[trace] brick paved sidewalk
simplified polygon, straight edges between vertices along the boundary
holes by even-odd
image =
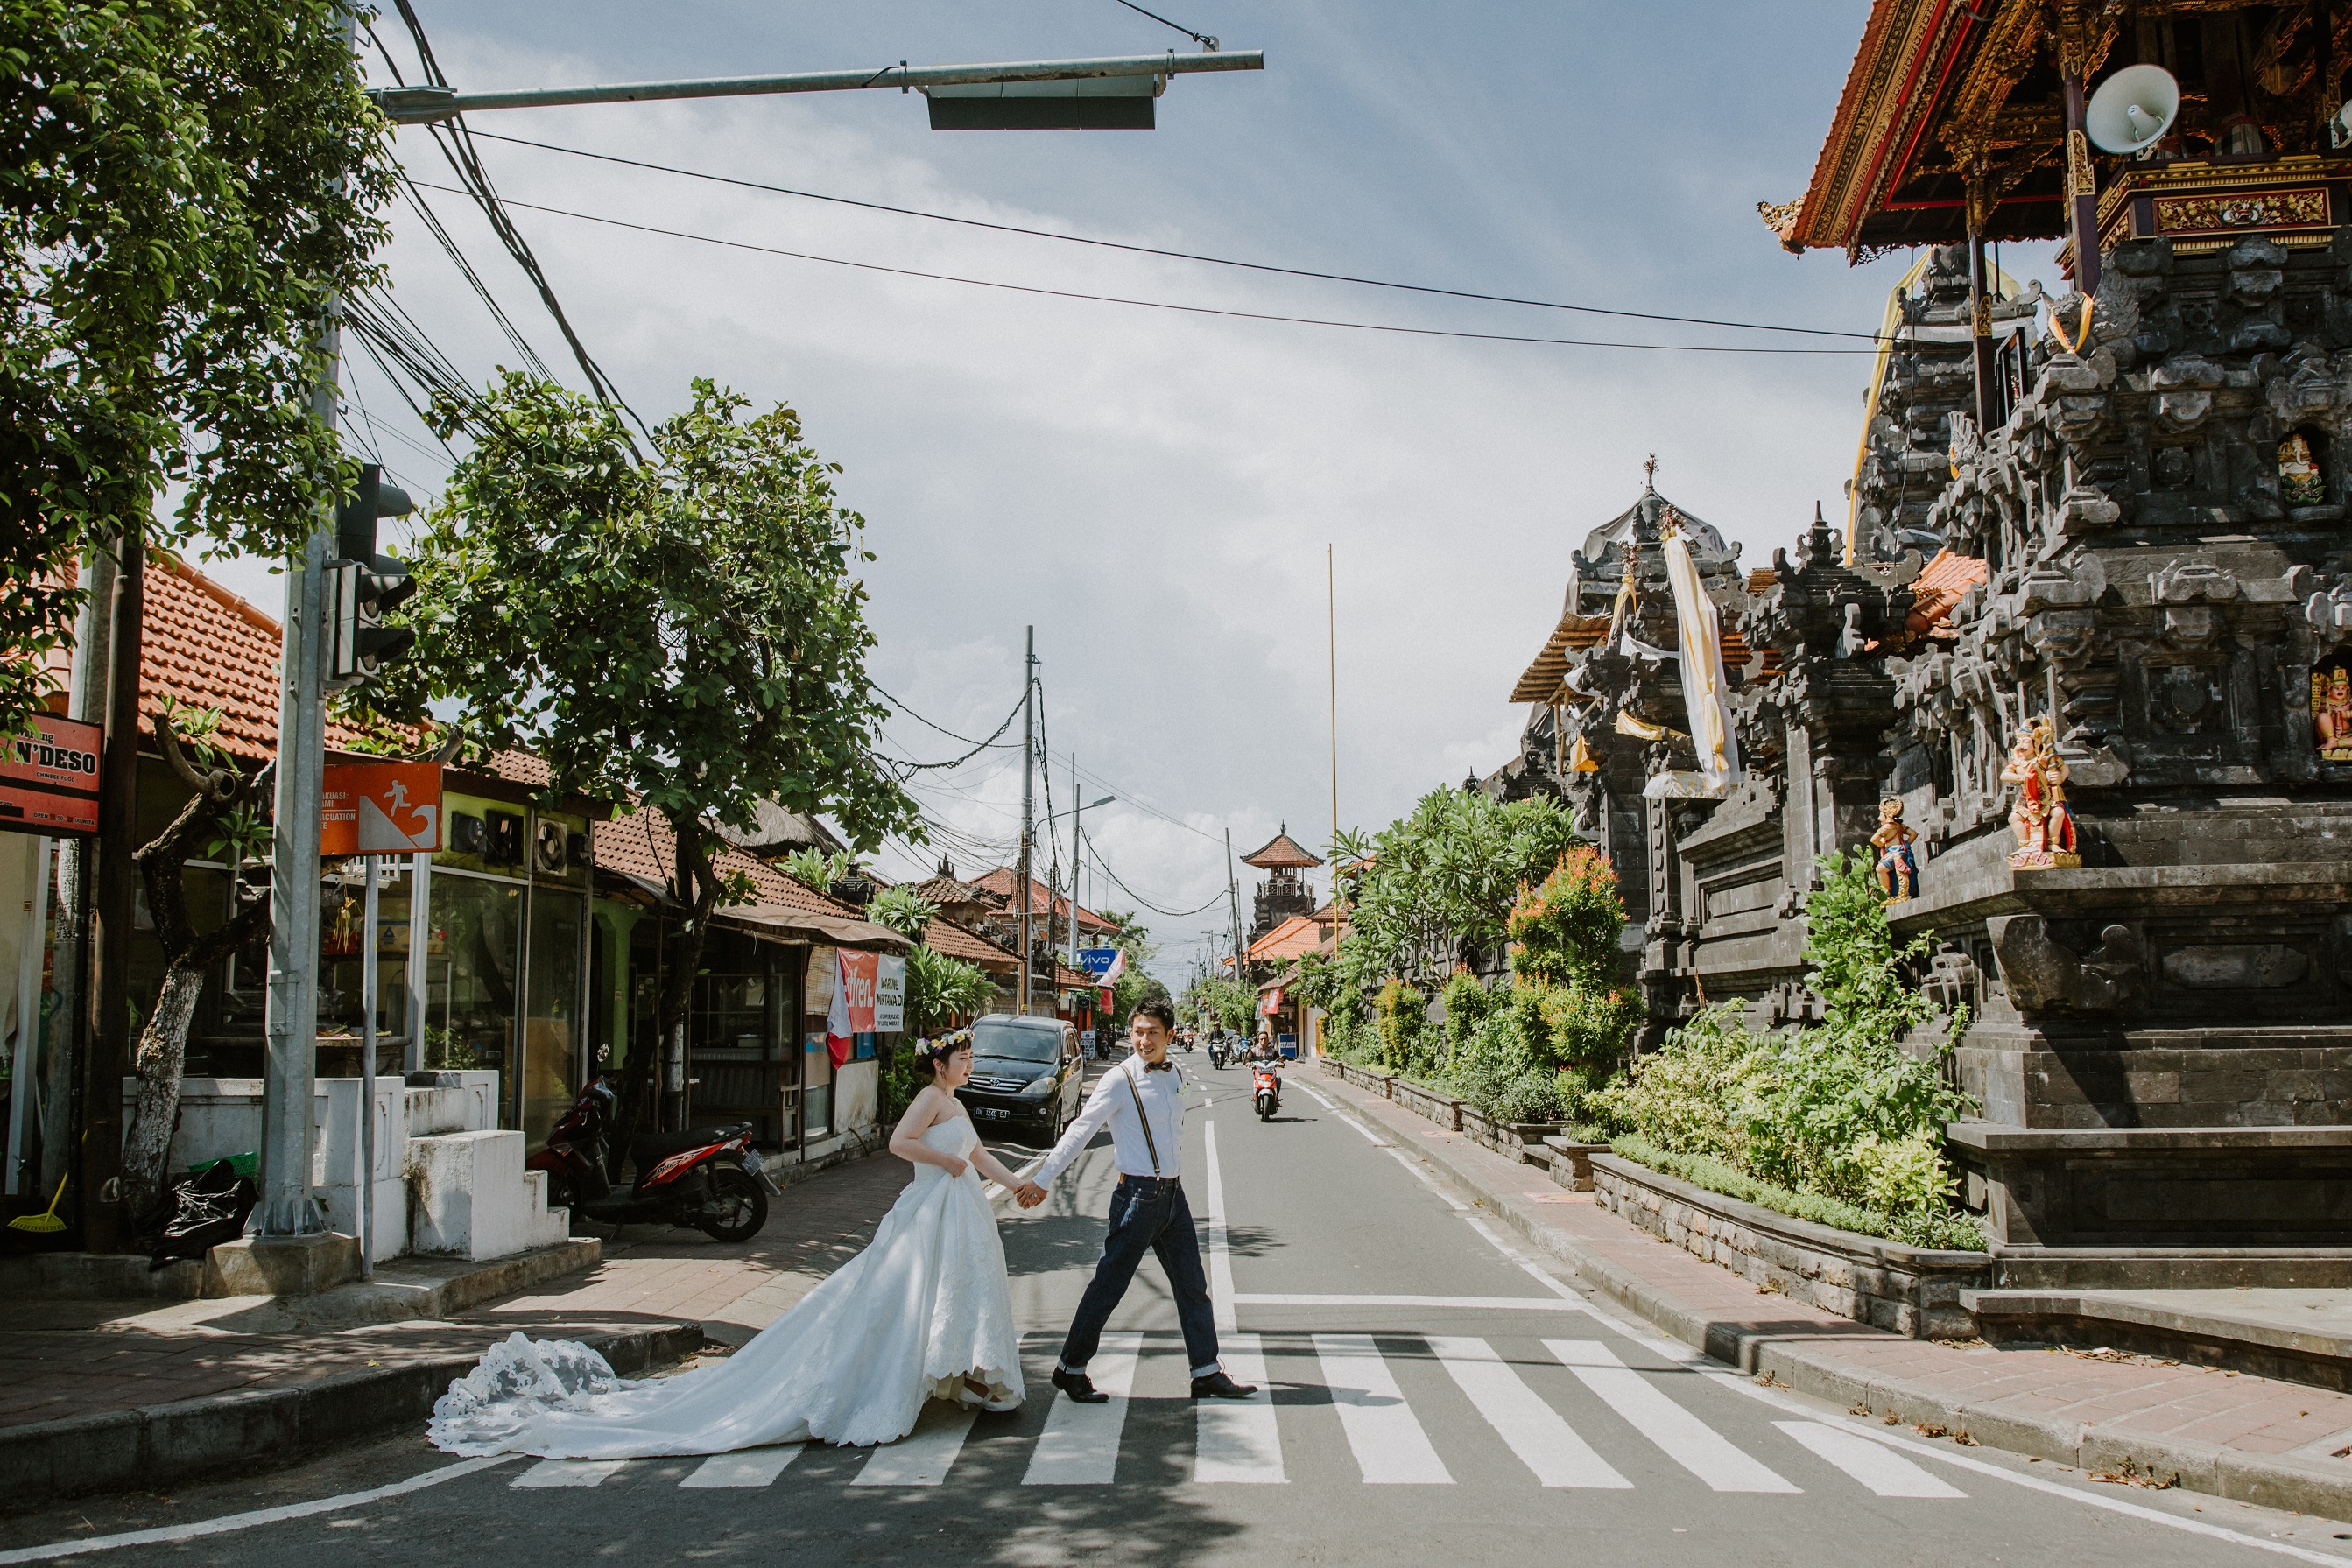
[[[604,1260],[593,1270],[551,1281],[441,1322],[413,1321],[329,1330],[299,1328],[260,1298],[178,1302],[0,1299],[0,1431],[31,1423],[154,1406],[171,1402],[307,1385],[352,1373],[472,1356],[518,1328],[537,1336],[586,1337],[699,1322],[708,1337],[730,1344],[747,1340],[862,1246],[909,1176],[904,1162],[884,1155],[849,1162],[791,1185],[772,1203],[769,1223],[752,1242],[731,1246],[668,1228],[632,1227],[605,1243]]]
[[[1853,1411],[1967,1434],[1976,1441],[2110,1474],[2174,1474],[2190,1490],[2341,1519],[2352,1516],[2352,1394],[2139,1355],[1911,1340],[1769,1293],[1633,1226],[1586,1195],[1566,1192],[1536,1167],[1508,1159],[1336,1078],[1316,1077],[1314,1087],[1472,1191],[1528,1239],[1619,1306],[1749,1373],[1847,1404]]]

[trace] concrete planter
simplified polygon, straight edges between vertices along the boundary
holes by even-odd
[[[1591,1162],[1592,1155],[1608,1154],[1611,1146],[1605,1144],[1581,1143],[1566,1136],[1547,1136],[1542,1141],[1549,1153],[1556,1181],[1573,1191],[1589,1192],[1595,1188],[1594,1174]]]
[[[1393,1098],[1392,1089],[1396,1081],[1393,1075],[1378,1070],[1363,1068],[1331,1057],[1322,1058],[1322,1070],[1327,1075],[1339,1077],[1344,1082],[1386,1098]]]
[[[1856,1322],[1921,1339],[1972,1339],[1979,1330],[1961,1294],[1989,1288],[1994,1278],[1994,1260],[1988,1253],[1922,1249],[1801,1220],[1706,1190],[1612,1154],[1590,1155],[1595,1190],[1610,1209],[1642,1228],[1745,1278],[1759,1290],[1778,1293]]]
[[[1445,1129],[1457,1132],[1463,1130],[1464,1103],[1459,1100],[1398,1077],[1391,1082],[1390,1097],[1398,1104],[1435,1123]]]
[[[1460,1130],[1478,1144],[1513,1159],[1530,1164],[1549,1164],[1549,1156],[1545,1145],[1546,1138],[1563,1133],[1565,1124],[1554,1123],[1508,1123],[1493,1120],[1475,1112],[1465,1103],[1458,1106]]]

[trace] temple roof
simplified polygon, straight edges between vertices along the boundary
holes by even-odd
[[[1261,869],[1309,868],[1320,866],[1323,862],[1289,837],[1285,823],[1275,839],[1258,850],[1242,857],[1243,862]]]
[[[1982,0],[1974,9],[1945,0],[1875,0],[1807,190],[1798,202],[1759,205],[1786,249],[1837,248],[1860,260],[1890,249],[1965,239],[1969,167],[1978,167],[1991,206],[1984,226],[1987,239],[2058,238],[2067,233],[2062,54],[2079,63],[2086,90],[2095,93],[2105,75],[2134,63],[2160,64],[2178,76],[2183,93],[2179,117],[2157,152],[2177,159],[2212,158],[2231,116],[2243,114],[2259,125],[2269,156],[2326,152],[2314,129],[2324,117],[2312,102],[2318,44],[2308,6],[2201,0],[2130,7],[2046,4],[2044,0]],[[2336,9],[2331,48],[2339,70],[2352,44],[2352,8]],[[2152,167],[2111,154],[2094,154],[2103,190],[2115,176]],[[2208,24],[2234,23],[2240,41],[2220,49],[2204,43]]]

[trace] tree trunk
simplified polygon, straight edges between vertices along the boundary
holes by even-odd
[[[698,820],[671,817],[677,849],[675,886],[688,911],[672,940],[669,961],[664,969],[656,1000],[654,1037],[647,1049],[632,1051],[614,1123],[614,1153],[623,1152],[650,1118],[646,1114],[653,1103],[654,1071],[685,1030],[693,985],[705,946],[709,919],[726,886],[710,862],[706,830]]]
[[[168,716],[159,714],[154,725],[166,758],[195,791],[165,830],[134,855],[147,891],[149,909],[167,966],[155,1007],[142,1033],[135,1054],[136,1091],[127,1124],[121,1171],[124,1213],[132,1235],[140,1234],[156,1216],[168,1188],[167,1155],[179,1121],[180,1089],[188,1031],[207,969],[268,930],[268,901],[256,898],[211,932],[198,936],[187,914],[184,872],[203,834],[216,825],[225,812],[257,790],[269,769],[248,782],[230,768],[198,775],[182,756]],[[228,895],[235,902],[238,885],[232,876]]]

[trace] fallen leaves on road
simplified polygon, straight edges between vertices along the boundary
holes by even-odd
[[[2127,1455],[2113,1471],[2088,1471],[2089,1479],[2108,1484],[2127,1485],[2155,1490],[2172,1490],[2179,1485],[2179,1477],[2177,1471],[2162,1476],[2141,1469]]]

